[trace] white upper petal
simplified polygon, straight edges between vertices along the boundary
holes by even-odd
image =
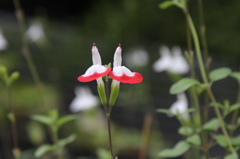
[[[43,29],[43,28],[41,23],[37,21],[35,21],[29,28],[26,33],[27,38],[31,41],[33,42],[37,42],[37,41],[42,39],[42,37],[43,39],[45,35]]]
[[[76,112],[92,108],[98,105],[99,104],[99,100],[96,96],[95,97],[92,93],[89,87],[77,87],[75,90],[76,97],[75,97],[70,105],[70,109],[72,112]]]
[[[114,75],[117,76],[122,76],[124,74],[128,76],[134,76],[134,73],[129,70],[129,69],[124,66],[117,66],[113,68]]]
[[[114,55],[114,61],[113,65],[114,67],[117,66],[121,66],[122,62],[122,58],[121,53],[122,50],[120,46],[118,47],[117,48]]]
[[[190,69],[188,63],[184,57],[182,55],[180,47],[176,47],[176,46],[172,48],[173,56],[172,58],[173,62],[173,66],[172,64],[168,71],[173,73],[180,74],[184,74],[188,72],[189,72]]]
[[[167,71],[173,64],[172,58],[169,48],[165,46],[161,46],[163,47],[160,47],[159,51],[161,56],[160,59],[156,61],[153,65],[153,67],[154,71],[158,72]]]
[[[149,60],[148,54],[145,50],[141,49],[137,49],[132,52],[130,52],[124,56],[124,60],[125,60],[127,66],[131,68],[136,67],[134,66],[139,66],[141,67],[147,65]]]
[[[188,107],[188,102],[185,94],[183,93],[181,93],[177,95],[177,101],[172,104],[170,108],[170,111],[175,114],[179,113],[180,115],[181,113],[183,118],[188,118],[189,116],[189,114],[188,113],[184,113],[187,111]]]
[[[8,43],[6,39],[3,35],[1,29],[0,30],[0,51],[3,50],[7,49]]]
[[[92,49],[92,57],[93,65],[101,65],[102,64],[101,59],[101,57],[98,50],[96,46],[93,46]]]
[[[102,73],[106,71],[108,69],[102,65],[92,65],[91,67],[87,69],[87,70],[83,76],[87,76],[91,75],[95,73]]]

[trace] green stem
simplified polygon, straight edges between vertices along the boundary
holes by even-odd
[[[234,127],[234,129],[230,132],[231,136],[232,136],[236,128],[236,121],[238,116],[239,110],[238,108],[235,112],[234,110],[234,112],[231,119],[231,125],[235,126]],[[238,83],[239,85],[238,94],[237,97],[237,101],[236,99],[237,103],[240,103],[240,82]]]
[[[206,29],[204,21],[204,16],[203,7],[202,0],[198,0],[198,7],[199,15],[200,31],[201,41],[204,53],[205,53],[205,60],[208,56],[208,49],[206,37]]]
[[[40,79],[39,75],[33,60],[30,52],[27,40],[25,35],[26,29],[24,21],[24,16],[19,0],[13,0],[16,12],[16,16],[19,24],[20,33],[22,45],[22,52],[26,60],[31,73],[38,90],[39,97],[41,102],[41,104],[45,110],[46,113],[48,109],[44,102],[44,100],[42,90],[42,83]]]
[[[63,159],[62,148],[59,144],[58,139],[57,129],[53,124],[52,129],[52,135],[54,144],[56,147],[56,152],[55,152],[57,155],[58,159]]]
[[[196,79],[195,71],[194,66],[194,55],[192,51],[192,42],[189,22],[188,17],[189,13],[188,8],[188,4],[186,1],[185,6],[185,12],[187,27],[187,36],[188,48],[189,60],[191,71],[192,78]],[[198,99],[196,87],[193,87],[191,95],[192,93],[194,103],[197,109],[197,111],[196,113],[198,117],[199,123],[200,121],[201,128],[203,127],[204,121],[203,115],[202,115],[199,102],[199,99]],[[201,136],[203,145],[203,152],[206,159],[209,159],[207,140],[208,140],[206,133],[205,134],[202,130],[201,132]]]
[[[193,22],[190,15],[188,13],[187,18],[188,22],[193,39],[196,50],[197,57],[199,65],[202,78],[205,84],[208,85],[207,89],[208,95],[209,93],[210,98],[214,105],[215,112],[220,123],[221,128],[224,135],[227,143],[232,153],[237,155],[237,154],[233,147],[231,143],[230,138],[224,124],[224,122],[219,109],[217,106],[217,103],[210,87],[209,84],[205,69],[203,62],[202,55],[201,57],[201,52],[199,44],[199,42],[196,30],[195,29]]]
[[[17,133],[16,122],[14,110],[11,102],[11,90],[10,85],[7,84],[7,95],[9,110],[10,115],[11,127],[12,131],[13,143],[13,153],[14,159],[19,159],[20,157],[20,151],[18,145],[18,140]]]
[[[108,129],[109,143],[110,150],[111,156],[112,159],[114,155],[113,154],[113,148],[112,143],[111,130],[110,116],[110,114],[108,114],[107,117]]]

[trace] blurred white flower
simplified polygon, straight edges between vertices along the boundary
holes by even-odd
[[[156,61],[153,65],[153,67],[154,71],[158,72],[167,71],[171,73],[180,74],[184,74],[188,72],[189,72],[189,66],[186,60],[182,55],[181,50],[181,48],[177,46],[174,46],[172,49],[172,53],[167,46],[163,46],[159,48],[159,52],[161,57],[160,58],[160,59]]]
[[[181,94],[177,94],[177,101],[172,104],[169,110],[174,114],[177,114],[182,115],[180,116],[184,119],[188,119],[189,118],[189,114],[187,113],[186,112],[188,108],[188,101],[186,96],[185,93],[179,93]]]
[[[2,30],[0,27],[0,51],[5,50],[7,49],[8,45],[8,43],[2,32]]]
[[[26,32],[26,35],[29,41],[34,42],[40,42],[44,41],[45,37],[45,35],[42,24],[40,21],[34,21],[30,26]]]
[[[148,54],[144,49],[138,48],[139,49],[135,49],[131,52],[127,53],[124,57],[124,61],[125,61],[127,66],[131,68],[136,67],[141,67],[147,65],[149,60]]]
[[[94,96],[91,91],[89,87],[83,87],[79,86],[75,88],[75,91],[76,97],[75,97],[70,105],[70,111],[75,112],[81,111],[84,110],[90,109],[98,105],[99,104],[99,100],[98,97]]]

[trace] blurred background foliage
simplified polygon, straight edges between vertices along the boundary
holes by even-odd
[[[167,10],[161,10],[157,7],[162,0],[129,0],[113,1],[109,0],[87,1],[76,1],[22,0],[21,4],[25,14],[27,29],[35,21],[41,22],[45,35],[45,39],[39,43],[30,42],[30,48],[33,58],[44,84],[44,97],[49,107],[58,108],[62,114],[70,114],[69,105],[75,96],[74,88],[79,85],[86,85],[90,87],[93,93],[97,95],[96,82],[86,83],[80,83],[76,80],[91,64],[91,49],[92,43],[96,43],[101,55],[103,64],[107,64],[113,61],[113,55],[118,44],[122,43],[123,57],[134,49],[140,48],[145,50],[149,56],[148,64],[144,66],[137,66],[131,69],[144,75],[144,83],[136,85],[122,85],[119,97],[114,107],[112,116],[114,127],[113,133],[114,151],[119,154],[120,159],[136,158],[138,153],[141,139],[141,130],[145,115],[150,112],[153,117],[148,153],[148,158],[156,158],[163,145],[171,145],[178,140],[178,136],[172,132],[180,126],[175,119],[169,118],[161,114],[156,114],[156,109],[161,107],[168,108],[177,97],[170,96],[168,90],[172,83],[166,73],[155,73],[152,69],[152,65],[159,57],[158,48],[162,45],[172,46],[179,45],[182,49],[186,49],[186,29],[185,18],[180,9],[172,7]],[[0,53],[0,64],[6,66],[10,72],[19,71],[22,77],[13,85],[13,101],[17,116],[20,142],[20,146],[26,153],[24,159],[31,158],[26,156],[32,153],[32,149],[36,148],[27,135],[27,128],[30,122],[30,115],[41,112],[41,107],[35,86],[24,58],[21,53],[21,46],[20,35],[14,9],[13,2],[9,0],[0,0],[0,26],[8,43],[8,48]],[[203,1],[206,27],[207,38],[210,54],[213,58],[212,67],[225,66],[230,67],[234,70],[239,70],[240,50],[239,44],[240,38],[240,14],[239,10],[240,0],[212,0],[210,1]],[[106,125],[99,126],[105,119],[101,107],[97,106],[93,113],[85,112],[80,112],[77,120],[61,129],[60,137],[75,131],[78,135],[77,141],[69,145],[69,157],[77,156],[79,159],[103,156],[108,147],[107,132]],[[10,153],[11,149],[11,138],[8,133],[9,129],[9,122],[6,118],[6,94],[4,85],[0,83],[0,116],[2,143],[1,152]],[[234,96],[236,84],[227,78],[227,82],[216,83],[215,89],[220,99],[223,94],[223,90],[228,92],[227,96],[234,101]],[[199,25],[197,0],[189,0],[189,8],[197,27]],[[161,137],[163,132],[164,139]]]

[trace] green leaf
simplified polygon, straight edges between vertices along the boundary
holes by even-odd
[[[56,150],[55,149],[55,147],[51,145],[47,144],[43,144],[45,145],[41,145],[40,147],[37,147],[39,148],[35,151],[34,156],[38,158],[42,156],[43,155],[48,152]]]
[[[171,115],[176,115],[173,113],[168,109],[157,109],[157,112],[163,113]]]
[[[187,126],[183,127],[180,127],[178,130],[178,132],[180,135],[187,136],[191,135],[193,133],[193,129],[190,127],[185,127]]]
[[[201,140],[198,134],[195,134],[195,135],[188,137],[186,141],[195,145],[199,145],[197,146],[201,145]]]
[[[229,75],[233,78],[235,78],[239,83],[240,81],[240,72],[234,72]]]
[[[157,155],[160,157],[167,158],[171,158],[180,156],[184,154],[185,152],[189,150],[190,146],[187,142],[183,141],[181,141],[179,142],[175,145],[173,149],[166,149],[162,151]]]
[[[188,113],[195,112],[195,108],[189,108],[189,110],[188,108],[186,112],[183,113]]]
[[[48,112],[49,116],[53,122],[56,122],[58,119],[58,114],[59,116],[58,111],[59,110],[53,109],[49,111]]]
[[[227,68],[217,68],[219,69],[212,70],[209,75],[210,78],[212,82],[217,81],[223,79],[227,77],[231,74],[231,69]]]
[[[184,78],[180,80],[171,86],[170,90],[170,94],[177,94],[185,91],[191,87],[197,84],[201,84],[196,80],[191,78]]]
[[[109,159],[111,155],[109,150],[100,148],[98,149],[97,150],[97,158],[100,159]]]
[[[0,78],[2,76],[3,79],[6,84],[8,80],[8,72],[6,67],[2,65],[0,65]]]
[[[68,137],[64,139],[59,140],[58,143],[61,147],[63,147],[68,144],[72,142],[76,139],[77,136],[74,134],[73,134]]]
[[[27,133],[29,138],[32,144],[33,143],[35,145],[39,145],[43,142],[45,137],[45,133],[43,127],[44,126],[39,123],[40,122],[32,121],[28,124],[27,129],[28,133]]]
[[[229,113],[235,110],[240,108],[240,103],[237,103],[233,104],[230,108]]]
[[[227,145],[225,137],[222,135],[217,135],[214,137],[217,142],[220,146],[225,147],[223,148],[227,147]]]
[[[51,125],[52,123],[52,122],[51,118],[48,117],[44,115],[34,115],[33,114],[32,119],[47,125]]]
[[[58,118],[57,124],[59,127],[64,124],[77,118],[76,117],[75,115],[67,115],[69,116],[65,116],[59,119]]]
[[[176,5],[176,2],[174,1],[165,1],[158,6],[162,9],[167,9],[168,7]]]
[[[16,122],[16,118],[14,113],[10,112],[12,113],[8,113],[7,116],[12,123],[15,123]]]
[[[237,137],[232,137],[231,140],[232,145],[238,146],[239,144],[240,146],[240,136],[235,136]]]
[[[212,131],[216,130],[219,126],[219,122],[217,118],[214,118],[212,119],[203,125],[203,130],[208,131]]]
[[[220,103],[216,103],[216,106],[223,110],[225,110],[225,106],[224,105]],[[214,106],[214,103],[210,103],[210,106]]]
[[[20,75],[20,73],[16,71],[17,72],[14,72],[10,75],[9,80],[10,85],[12,83],[18,79]]]
[[[228,154],[228,155],[223,158],[225,159],[238,159],[238,155],[236,154]]]

